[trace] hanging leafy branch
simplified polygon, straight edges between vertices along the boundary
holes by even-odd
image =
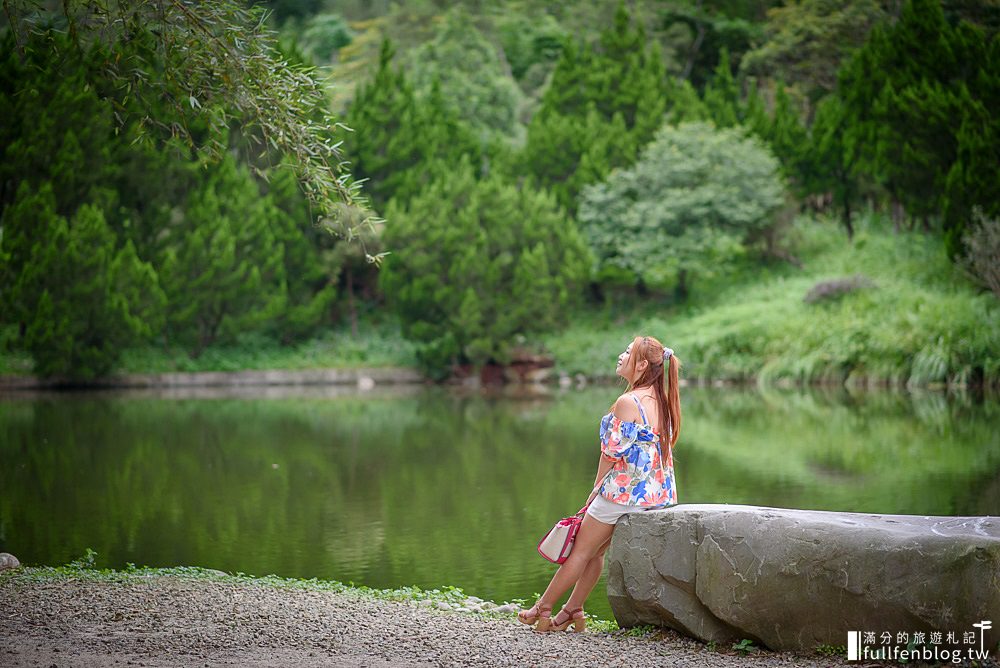
[[[314,68],[293,64],[282,56],[272,33],[266,28],[264,11],[235,0],[192,1],[188,0],[62,0],[59,10],[47,9],[53,4],[28,0],[3,0],[2,5],[16,49],[23,55],[30,34],[59,30],[69,34],[68,43],[78,56],[91,49],[101,49],[105,56],[91,83],[100,96],[112,105],[118,125],[135,124],[139,140],[179,139],[207,160],[219,160],[228,148],[228,129],[236,122],[265,158],[274,153],[281,155],[294,170],[323,227],[363,246],[362,228],[372,228],[380,221],[370,213],[357,181],[353,180],[334,133],[351,130],[331,117],[322,84]],[[369,255],[365,250],[367,260],[378,263],[384,254]]]

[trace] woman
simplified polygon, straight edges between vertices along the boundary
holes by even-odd
[[[678,387],[679,361],[671,350],[652,337],[636,337],[618,358],[616,373],[628,381],[628,391],[619,397],[609,413],[601,421],[600,433],[601,453],[594,489],[585,507],[586,512],[570,555],[555,574],[543,595],[531,608],[518,613],[518,620],[540,632],[565,630],[572,624],[576,633],[585,629],[584,602],[603,572],[604,553],[609,545],[616,522],[625,514],[668,507],[678,503],[673,473],[672,450],[680,430],[681,416]],[[553,605],[572,584],[573,590],[566,604],[555,617],[551,616]]]

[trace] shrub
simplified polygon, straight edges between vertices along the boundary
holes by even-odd
[[[676,127],[664,125],[633,168],[616,171],[604,182],[584,189],[579,210],[580,226],[598,260],[599,272],[609,265],[629,271],[642,283],[655,286],[676,282],[682,297],[690,280],[722,271],[746,251],[747,244],[771,225],[785,198],[777,160],[764,146],[736,129],[717,129],[707,123],[689,123]]]

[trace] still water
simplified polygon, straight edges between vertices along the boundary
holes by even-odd
[[[425,589],[453,585],[482,598],[500,601],[531,597],[544,589],[555,567],[535,553],[536,542],[557,518],[576,512],[589,495],[598,461],[597,424],[619,390],[604,387],[529,396],[496,395],[427,388],[339,394],[332,389],[261,391],[246,396],[118,393],[5,396],[0,399],[0,547],[29,564],[63,564],[94,548],[101,567],[195,565],[235,572],[330,579],[381,588],[415,585]],[[931,515],[1000,515],[1000,403],[929,393],[837,393],[684,388],[682,434],[674,453],[680,503],[732,503],[830,510]],[[588,602],[588,612],[611,619],[603,578]]]

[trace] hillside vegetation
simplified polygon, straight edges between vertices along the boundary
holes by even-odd
[[[332,0],[195,3],[121,0],[119,21],[110,19],[101,0],[45,5],[12,0],[0,33],[0,338],[0,371],[82,381],[122,371],[416,365],[432,380],[509,364],[525,350],[554,355],[560,370],[605,376],[627,332],[649,332],[668,341],[686,362],[688,377],[809,382],[874,380],[908,385],[998,383],[1000,266],[1000,10],[992,0],[663,0],[387,2]]]

